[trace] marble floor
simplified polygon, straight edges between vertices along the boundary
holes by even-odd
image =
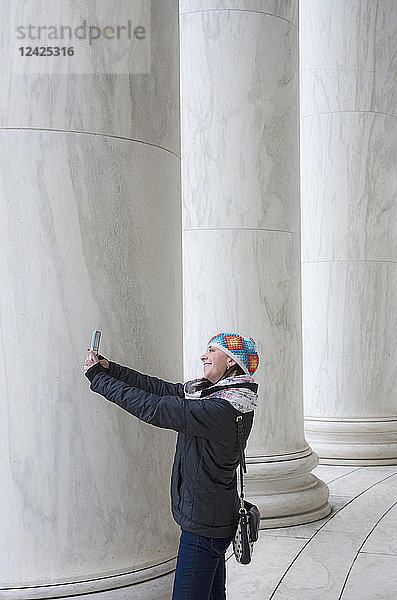
[[[259,540],[255,543],[253,559],[250,565],[239,565],[235,559],[230,546],[226,554],[227,580],[227,600],[397,600],[397,466],[363,467],[320,465],[312,472],[329,485],[332,511],[328,517],[305,525],[261,530]]]

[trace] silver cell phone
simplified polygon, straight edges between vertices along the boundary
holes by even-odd
[[[94,353],[98,355],[101,336],[101,332],[97,330],[93,330],[92,338],[90,348]]]

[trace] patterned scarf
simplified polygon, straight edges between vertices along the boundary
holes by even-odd
[[[254,382],[253,377],[247,373],[242,375],[232,376],[221,380],[214,384],[206,378],[200,378],[189,381],[184,384],[184,390],[185,398],[190,399],[197,399],[205,397],[224,398],[238,410],[243,413],[252,411],[257,407],[258,389],[258,384]]]

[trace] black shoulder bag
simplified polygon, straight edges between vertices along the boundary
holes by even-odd
[[[260,520],[260,513],[258,507],[244,499],[243,488],[243,470],[247,473],[243,444],[243,432],[242,415],[238,415],[236,418],[238,432],[239,452],[240,474],[240,483],[241,489],[240,500],[239,517],[237,529],[233,541],[233,548],[236,561],[242,564],[249,564],[251,560],[253,551],[253,543],[258,540]]]

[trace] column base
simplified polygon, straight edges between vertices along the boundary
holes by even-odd
[[[316,467],[319,462],[317,454],[308,447],[301,452],[283,455],[272,456],[252,457],[247,457],[247,473],[244,477],[245,491],[248,500],[256,504],[260,510],[261,516],[260,528],[263,529],[303,524],[321,519],[328,515],[331,511],[331,507],[328,502],[329,492],[327,485],[311,473],[312,469]]]
[[[397,418],[362,419],[333,419],[305,417],[305,437],[318,455],[321,464],[364,466],[397,465]]]
[[[61,598],[72,596],[76,599],[81,598],[92,600],[146,600],[168,600],[171,596],[174,578],[174,573],[176,565],[176,557],[159,565],[133,572],[76,582],[13,588],[0,588],[0,600],[39,600]]]

